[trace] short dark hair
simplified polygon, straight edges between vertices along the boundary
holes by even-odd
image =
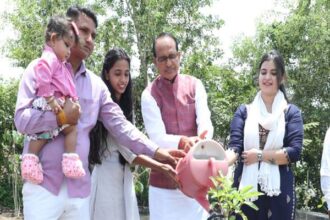
[[[156,54],[156,48],[155,50],[156,45],[156,41],[160,38],[165,37],[169,37],[175,41],[176,50],[178,51],[178,41],[176,37],[174,37],[174,35],[170,33],[166,32],[163,32],[161,33],[153,40],[152,51],[154,57],[158,56]]]
[[[81,13],[83,13],[93,20],[94,23],[96,28],[98,27],[98,23],[96,15],[95,16],[94,12],[87,8],[85,8],[78,6],[72,6],[70,7],[69,7],[66,13],[66,16],[72,18],[74,20],[75,20],[79,17]]]

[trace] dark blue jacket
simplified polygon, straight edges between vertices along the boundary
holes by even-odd
[[[303,143],[303,122],[300,109],[296,106],[290,103],[285,115],[285,133],[283,143],[283,147],[285,147],[287,151],[290,163],[294,163],[300,159]],[[246,105],[241,105],[236,111],[232,120],[230,128],[230,135],[229,148],[238,153],[239,155],[238,163],[235,171],[234,180],[234,185],[238,186],[244,163],[240,162],[240,157],[244,149],[244,131],[245,121],[247,117],[247,112]],[[283,174],[281,170],[290,168],[290,164],[288,165],[280,165],[280,174]],[[281,189],[282,187],[282,181],[285,181],[282,175],[281,176]]]

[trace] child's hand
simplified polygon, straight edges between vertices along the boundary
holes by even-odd
[[[47,104],[51,107],[52,111],[56,114],[58,114],[61,109],[62,109],[58,102],[56,101],[55,97],[51,96],[53,97],[46,98],[47,102]]]
[[[53,102],[49,104],[52,110],[55,114],[58,114],[59,112],[62,108],[61,107],[55,99]]]

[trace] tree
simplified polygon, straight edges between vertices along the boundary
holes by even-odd
[[[151,52],[152,42],[155,36],[164,31],[172,32],[180,41],[180,49],[185,55],[182,62],[184,67],[187,58],[198,50],[201,55],[210,57],[214,60],[220,57],[222,53],[217,47],[218,43],[218,39],[213,35],[213,30],[219,29],[224,22],[213,15],[205,15],[201,12],[201,8],[212,5],[213,0],[176,0],[164,1],[152,0],[146,1],[128,0],[124,1],[114,0],[110,1],[96,0],[90,6],[98,13],[100,22],[96,44],[95,51],[92,56],[88,59],[88,67],[99,74],[104,55],[111,47],[122,47],[131,55],[139,58],[140,63],[139,74],[134,83],[135,87],[135,107],[137,115],[137,124],[141,127],[142,121],[139,113],[140,107],[140,96],[142,91],[148,83],[148,70],[153,70],[152,65],[152,56]],[[87,1],[48,1],[44,0],[31,2],[27,2],[24,0],[16,0],[17,11],[8,14],[9,23],[13,25],[14,29],[18,31],[19,35],[17,39],[11,40],[6,48],[7,54],[16,61],[18,66],[26,67],[29,62],[41,54],[44,29],[48,19],[51,15],[64,12],[71,4],[83,4]],[[151,74],[152,78],[156,74]],[[204,78],[200,74],[199,78]]]
[[[152,63],[153,59],[151,50],[153,40],[160,32],[171,32],[179,39],[180,49],[184,54],[182,62],[182,67],[187,65],[186,60],[198,50],[198,55],[203,56],[212,57],[213,60],[221,56],[221,51],[217,49],[218,41],[214,36],[212,31],[220,28],[224,21],[212,16],[202,14],[200,9],[212,4],[212,0],[179,0],[161,1],[155,0],[143,1],[131,0],[121,1],[115,0],[106,2],[96,0],[96,4],[103,4],[106,17],[102,26],[99,30],[98,40],[104,51],[95,53],[100,59],[110,47],[117,46],[125,48],[130,54],[139,58],[140,64],[138,77],[134,79],[134,92],[136,123],[139,128],[143,128],[140,110],[140,98],[142,91],[148,83],[156,74]],[[203,74],[198,77],[204,79]],[[191,73],[183,71],[185,73],[191,74]]]
[[[198,77],[204,81],[213,79],[204,77],[205,71],[202,71],[204,63],[202,59],[206,57],[211,61],[207,66],[211,66],[213,61],[221,56],[221,51],[217,49],[218,41],[213,35],[212,30],[220,28],[223,21],[211,16],[202,15],[200,8],[211,5],[212,1],[206,0],[178,0],[160,1],[154,0],[144,1],[136,0],[116,1],[117,0],[108,2],[106,11],[107,16],[99,33],[98,39],[104,47],[105,50],[115,45],[125,48],[131,54],[138,57],[140,62],[140,67],[138,71],[140,75],[134,79],[134,92],[136,124],[140,129],[144,129],[140,109],[140,98],[142,91],[148,83],[156,74],[152,63],[153,57],[151,52],[153,39],[161,32],[171,32],[178,38],[180,49],[184,54],[182,62],[182,72],[194,75],[189,66],[195,64],[188,61],[192,56],[196,63],[201,63],[198,69],[194,68],[195,72],[200,71]],[[139,195],[139,200],[147,200],[146,190],[145,192]]]
[[[96,0],[91,2],[90,6],[98,15],[99,22],[98,35],[96,41],[95,53],[87,60],[87,66],[96,73],[100,72],[102,62],[104,55],[110,48],[115,46],[124,48],[131,56],[138,57],[140,62],[139,75],[134,81],[135,109],[137,125],[141,129],[143,128],[140,110],[140,96],[142,91],[148,83],[150,77],[155,77],[154,72],[148,76],[148,71],[153,71],[151,47],[154,37],[164,31],[171,32],[180,40],[180,50],[184,54],[182,62],[182,72],[195,75],[207,84],[212,81],[212,74],[207,71],[217,71],[217,68],[213,66],[213,62],[223,54],[218,48],[218,40],[213,34],[213,30],[219,29],[223,23],[223,21],[211,15],[205,15],[201,12],[201,8],[212,5],[212,0],[173,0],[165,1],[151,0],[147,1],[133,0],[114,0],[110,1]],[[43,35],[46,23],[51,15],[59,13],[64,13],[69,6],[73,4],[84,4],[88,1],[51,1],[43,0],[31,2],[23,0],[16,0],[15,3],[17,8],[14,12],[7,14],[8,21],[18,33],[18,39],[11,39],[6,49],[8,56],[17,61],[17,66],[26,67],[30,61],[41,55],[44,39]],[[217,89],[217,87],[209,86],[208,89]],[[195,62],[199,64],[196,69]],[[207,63],[207,68],[202,66]],[[193,59],[194,63],[188,61]],[[211,93],[216,94],[217,90]]]
[[[14,129],[13,116],[12,112],[14,112],[16,97],[16,93],[18,85],[17,81],[10,82],[4,80],[0,78],[0,148],[0,174],[1,172],[0,181],[0,206],[15,208],[15,212],[18,213],[20,212],[21,203],[20,198],[20,191],[22,183],[18,170],[19,170],[19,155],[22,149],[22,138]]]
[[[214,139],[224,142],[225,147],[226,146],[230,131],[229,127],[234,113],[240,104],[248,103],[255,91],[254,85],[252,80],[250,80],[248,76],[242,74],[238,74],[233,68],[228,65],[221,67],[214,65],[214,61],[212,56],[205,56],[205,50],[203,53],[195,49],[195,53],[188,58],[185,66],[184,71],[199,78],[201,76],[208,94],[208,102],[211,113],[211,117],[214,130]]]
[[[59,14],[65,14],[67,8],[74,3],[83,3],[87,1],[65,1],[65,2],[56,0],[56,1],[41,0],[37,1],[16,0],[13,2],[17,8],[12,12],[4,13],[5,23],[12,25],[17,34],[17,39],[9,39],[4,49],[6,55],[16,61],[16,65],[24,68],[34,59],[41,55],[44,42],[44,33],[48,20],[52,15]]]

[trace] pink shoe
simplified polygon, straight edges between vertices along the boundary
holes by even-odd
[[[64,153],[63,155],[62,166],[62,170],[65,176],[69,178],[74,178],[74,179],[82,177],[86,174],[81,161],[78,154],[74,153]]]
[[[21,168],[21,174],[23,179],[29,182],[36,184],[40,184],[43,180],[43,172],[41,164],[39,163],[39,159],[36,155],[28,153],[24,155],[23,155],[22,159]]]

